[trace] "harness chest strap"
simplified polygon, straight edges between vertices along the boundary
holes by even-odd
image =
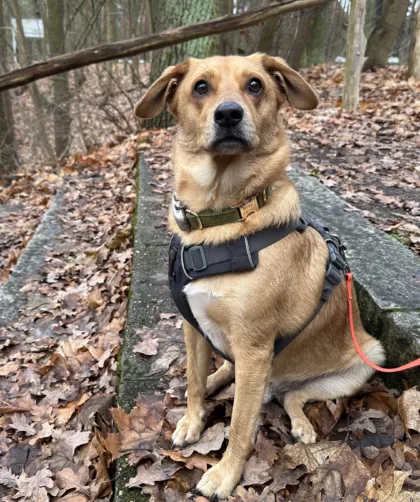
[[[318,231],[327,243],[329,254],[327,263],[325,280],[319,304],[307,322],[295,333],[277,338],[274,347],[274,357],[296,338],[310,323],[316,316],[328,300],[335,286],[342,281],[342,272],[348,268],[343,252],[343,247],[338,238],[330,234],[327,228],[313,221],[302,218],[286,225],[268,228],[251,235],[218,245],[200,245],[187,248],[182,245],[179,237],[175,234],[171,241],[169,253],[169,280],[171,292],[175,302],[183,317],[205,337],[219,355],[231,362],[229,357],[217,350],[200,327],[192,312],[184,291],[185,286],[193,280],[214,275],[236,272],[250,271],[256,268],[258,264],[258,252],[280,240],[295,231],[303,233],[308,225]]]

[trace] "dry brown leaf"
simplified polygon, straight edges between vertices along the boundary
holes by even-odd
[[[145,485],[153,485],[159,481],[165,481],[171,478],[176,472],[182,468],[182,465],[168,460],[159,460],[147,469],[145,465],[142,465],[138,468],[136,476],[132,478],[130,478],[126,486],[129,488]]]
[[[57,486],[61,489],[66,490],[74,489],[78,492],[84,493],[85,495],[89,495],[89,491],[87,486],[89,479],[89,470],[87,466],[82,465],[76,472],[70,468],[66,468],[56,473],[56,480]]]
[[[134,352],[149,356],[157,354],[159,345],[158,341],[152,337],[151,333],[143,335],[143,340],[134,346],[133,351]]]
[[[294,445],[286,445],[281,454],[286,456],[291,468],[303,465],[307,468],[308,472],[313,473],[319,469],[326,471],[335,471],[339,472],[344,483],[346,497],[355,496],[359,495],[363,490],[368,479],[371,477],[369,471],[351,449],[348,444],[335,441],[311,444],[307,445],[302,443],[298,443]],[[331,487],[336,486],[336,475],[334,474],[325,479],[318,471],[316,478],[317,482],[321,488],[324,479],[331,483]]]
[[[195,452],[200,453],[206,455],[211,451],[218,451],[221,447],[225,438],[225,433],[226,429],[223,423],[218,423],[213,426],[205,430],[198,442],[192,444],[186,448],[181,451],[183,457],[189,457]]]
[[[23,432],[28,436],[34,436],[36,433],[35,427],[33,425],[29,424],[27,417],[23,414],[15,414],[10,417],[12,421],[9,425],[9,427],[14,429],[18,431],[19,432]]]
[[[215,394],[210,396],[210,399],[213,400],[219,401],[220,400],[230,400],[234,398],[235,392],[235,383],[230,384],[230,385],[223,388],[218,392]]]
[[[65,497],[61,497],[55,502],[88,502],[89,498],[86,496],[82,494],[78,493],[71,493],[64,496]]]
[[[46,489],[52,489],[54,486],[54,482],[52,478],[53,474],[49,469],[42,469],[33,476],[29,478],[24,472],[18,479],[18,491],[15,498],[21,498],[33,501],[34,502],[48,502],[49,498]]]
[[[356,498],[356,502],[364,502],[368,499],[377,502],[416,502],[420,501],[420,493],[416,493],[405,491],[403,491],[403,484],[410,473],[395,470],[393,466],[388,469],[375,480],[375,478],[370,479],[367,483],[364,492]]]
[[[92,291],[89,295],[87,300],[89,308],[96,309],[98,308],[104,304],[104,300],[101,293],[100,289],[96,287]]]
[[[229,501],[236,502],[275,502],[275,496],[272,492],[269,487],[265,487],[263,491],[260,495],[252,488],[250,488],[247,490],[241,485],[237,487],[236,492],[235,498],[229,498]]]
[[[332,431],[344,412],[347,401],[346,399],[339,399],[336,404],[330,400],[319,402],[305,406],[304,411],[314,428],[319,438],[324,438]]]
[[[189,469],[197,468],[205,472],[207,471],[207,466],[209,465],[214,466],[220,461],[216,458],[208,455],[204,455],[199,453],[193,453],[190,457],[185,457],[182,455],[182,451],[169,450],[165,450],[161,449],[160,452],[163,455],[168,457],[177,462],[181,462],[185,463],[186,467]]]
[[[86,444],[89,440],[92,432],[80,432],[68,430],[69,431],[55,431],[52,436],[57,440],[57,445],[64,452],[68,459],[72,460],[76,449],[80,446]]]
[[[7,376],[19,370],[20,366],[21,365],[17,362],[8,362],[0,367],[0,376]]]
[[[10,469],[5,467],[1,467],[0,470],[0,484],[1,484],[10,488],[14,488],[18,486],[18,482],[17,481],[18,477],[12,473]]]
[[[405,427],[406,431],[413,430],[420,432],[420,391],[418,391],[416,387],[404,391],[403,395],[398,399],[398,407],[399,413],[404,422]]]
[[[265,460],[261,459],[254,455],[252,455],[248,460],[245,465],[242,477],[240,484],[243,486],[257,485],[261,485],[271,480],[272,478],[270,474],[270,467],[269,463]]]
[[[108,446],[115,456],[115,448],[120,444],[120,453],[127,453],[132,450],[153,450],[156,442],[160,435],[164,419],[165,409],[161,397],[156,395],[146,396],[139,395],[136,402],[136,405],[129,414],[125,413],[121,408],[115,408],[111,409],[111,414],[119,429],[119,438],[111,435]]]
[[[289,486],[294,486],[299,484],[302,477],[308,472],[305,466],[301,465],[291,469],[288,468],[287,463],[281,461],[274,466],[270,472],[271,475],[274,481],[270,486],[270,490],[276,493],[281,490]]]
[[[163,320],[168,320],[176,317],[176,314],[174,313],[160,313],[160,319]]]
[[[264,435],[262,431],[259,431],[258,433],[256,442],[254,448],[256,452],[259,459],[267,461],[269,465],[273,465],[276,460],[278,459],[280,448],[274,445],[274,441],[268,438]]]
[[[29,442],[29,444],[33,445],[43,439],[48,438],[52,436],[55,427],[47,422],[42,423],[41,431],[40,429],[36,434]]]

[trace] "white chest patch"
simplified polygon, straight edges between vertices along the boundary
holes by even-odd
[[[215,348],[228,355],[230,351],[228,342],[220,326],[209,317],[207,313],[207,309],[216,296],[207,291],[201,290],[197,284],[190,283],[185,286],[184,291],[186,295],[192,312],[199,324],[201,329],[208,337]]]

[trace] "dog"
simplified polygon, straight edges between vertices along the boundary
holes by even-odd
[[[329,300],[316,316],[286,348],[274,358],[273,343],[280,337],[298,330],[311,316],[318,304],[325,278],[328,247],[318,232],[309,226],[303,233],[295,232],[260,251],[258,265],[253,271],[217,275],[192,281],[184,289],[190,307],[206,338],[184,319],[183,327],[187,351],[188,403],[186,414],[178,423],[173,436],[173,444],[180,447],[198,441],[204,427],[205,397],[235,379],[236,385],[228,448],[221,461],[204,474],[196,488],[207,497],[227,498],[240,480],[245,463],[253,448],[261,405],[273,396],[280,398],[290,419],[292,435],[305,443],[316,442],[316,432],[302,410],[306,402],[338,398],[352,395],[372,376],[373,370],[360,359],[352,343],[348,322],[345,281],[336,286]],[[166,105],[179,122],[172,157],[177,197],[193,216],[207,209],[215,212],[242,206],[257,193],[271,189],[264,206],[248,212],[240,221],[190,230],[180,229],[172,211],[169,215],[170,229],[179,236],[184,246],[221,244],[301,218],[298,192],[285,173],[289,163],[289,148],[280,109],[286,101],[296,109],[311,110],[319,104],[317,94],[310,85],[281,58],[256,53],[247,57],[213,57],[202,60],[192,58],[166,69],[158,80],[153,83],[134,108],[138,118],[151,118],[162,112]],[[353,291],[354,325],[359,343],[367,356],[377,364],[383,364],[385,357],[381,343],[364,331]],[[209,342],[229,358],[213,375],[208,376],[211,358],[211,346]]]

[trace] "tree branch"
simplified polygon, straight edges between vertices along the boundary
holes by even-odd
[[[312,7],[327,3],[332,0],[283,0],[264,7],[258,7],[237,15],[229,15],[203,22],[197,23],[134,39],[101,45],[62,55],[22,68],[0,76],[0,91],[28,84],[39,79],[96,63],[127,57],[173,45],[190,40],[202,37],[245,28],[262,22],[272,17],[298,10]]]

